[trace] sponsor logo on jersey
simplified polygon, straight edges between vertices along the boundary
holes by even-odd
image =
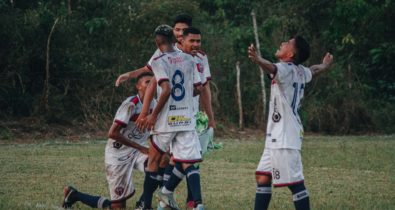
[[[168,125],[171,126],[186,126],[190,124],[191,124],[191,118],[186,117],[181,115],[182,116],[168,116]]]
[[[175,105],[170,105],[169,108],[169,110],[186,110],[189,108],[187,107],[178,107]]]

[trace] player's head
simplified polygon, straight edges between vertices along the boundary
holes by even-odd
[[[295,36],[287,41],[283,42],[280,46],[276,53],[276,57],[280,60],[285,61],[292,62],[297,65],[302,63],[308,59],[310,55],[310,47],[306,40],[303,37],[299,36]]]
[[[135,85],[136,90],[140,93],[138,94],[144,94],[147,87],[150,81],[153,76],[153,73],[151,72],[143,72],[137,76],[137,81]]]
[[[186,53],[193,54],[191,55],[196,55],[201,46],[201,34],[200,30],[194,27],[190,27],[186,29],[185,29],[183,33],[183,37],[182,41],[183,51]]]
[[[180,43],[181,43],[183,32],[185,29],[191,26],[192,26],[192,17],[189,15],[184,13],[176,16],[173,23],[173,32],[177,42]]]
[[[164,25],[159,25],[155,30],[155,39],[157,47],[163,52],[163,47],[166,46],[172,45],[174,37],[173,35],[172,28],[168,25],[162,24]]]

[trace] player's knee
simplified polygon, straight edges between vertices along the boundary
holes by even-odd
[[[160,162],[159,167],[164,168],[169,164],[170,158],[168,154],[166,153],[162,155]]]
[[[126,209],[126,199],[125,201],[118,202],[114,202],[111,204],[111,208],[112,210],[116,209],[114,210],[121,209]]]
[[[256,180],[257,184],[271,184],[271,176],[267,175],[256,175]]]

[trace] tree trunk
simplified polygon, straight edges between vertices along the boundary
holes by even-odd
[[[262,113],[262,118],[263,116],[262,122],[264,122],[266,118],[266,92],[265,88],[264,71],[258,64],[260,72],[260,77],[261,87],[263,108]],[[251,13],[252,18],[253,22],[254,33],[256,45],[257,54],[260,56],[261,56],[260,50],[260,46],[258,34],[256,19],[256,16],[254,10]]]
[[[67,1],[68,9],[68,14],[69,16],[72,12],[71,7],[71,0],[67,0],[68,2]]]
[[[47,40],[46,53],[46,71],[44,85],[42,101],[42,103],[46,112],[49,111],[49,105],[48,101],[49,95],[49,83],[50,73],[49,69],[50,59],[50,44],[52,35],[56,25],[58,23],[59,19],[60,18],[56,18],[56,19],[53,26],[52,27]]]
[[[244,129],[243,120],[243,114],[242,101],[241,97],[240,82],[240,63],[238,60],[236,64],[237,76],[237,81],[236,85],[237,89],[237,95],[239,111],[239,129],[242,130]]]

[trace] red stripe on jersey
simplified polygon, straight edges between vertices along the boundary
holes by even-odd
[[[129,101],[135,105],[137,105],[139,102],[139,100],[137,96],[135,96]]]
[[[200,50],[197,51],[204,56],[207,54],[203,51],[201,50]]]
[[[159,147],[158,144],[157,146],[151,137],[150,142],[151,140],[151,144],[159,153],[164,154],[165,152],[166,151],[162,151]]]
[[[200,159],[188,160],[177,159],[175,158],[173,159],[175,162],[188,163],[194,163],[201,162],[204,160]]]
[[[164,56],[166,54],[163,54],[153,59],[155,61],[160,58]]]
[[[272,185],[275,187],[279,187],[290,186],[295,185],[301,183],[302,183],[305,181],[303,180],[300,181],[288,183],[274,184]]]
[[[147,64],[146,63],[146,67],[151,71],[152,71],[152,69],[151,65]]]
[[[272,176],[272,173],[268,171],[256,171],[255,174],[258,175],[265,175]]]
[[[159,87],[161,83],[165,81],[169,81],[169,79],[165,78],[160,79],[158,82]]]
[[[202,82],[197,82],[199,83],[194,83],[194,85],[195,87],[203,85],[200,83]]]
[[[121,126],[124,127],[128,126],[126,125],[128,124],[124,122],[119,120],[115,120],[114,123],[116,123]]]

